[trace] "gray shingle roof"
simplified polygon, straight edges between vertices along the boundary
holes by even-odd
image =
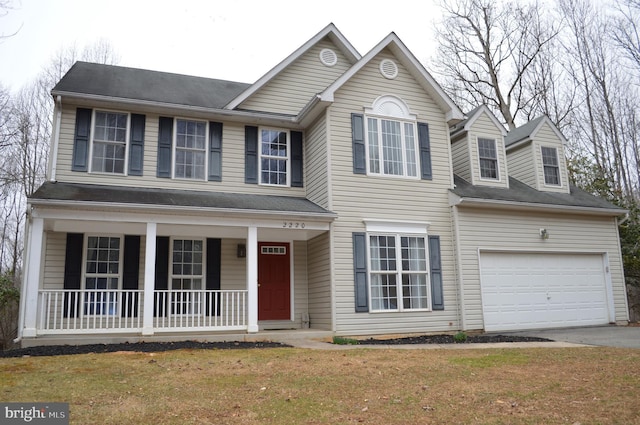
[[[605,200],[590,194],[574,186],[570,186],[570,194],[539,191],[527,185],[512,177],[509,178],[509,188],[501,188],[481,186],[475,186],[456,175],[454,178],[455,188],[451,191],[460,197],[487,200],[508,201],[513,202],[572,207],[583,207],[599,209],[616,210],[620,210],[620,215],[624,214],[625,210],[610,203]]]
[[[533,131],[538,125],[538,124],[547,117],[541,116],[513,130],[509,131],[505,138],[505,147],[510,145],[526,138],[530,136]]]
[[[118,98],[139,100],[171,104],[220,109],[245,90],[250,84],[170,73],[85,62],[76,62],[52,90],[53,95],[63,92],[96,95]]]
[[[333,218],[335,214],[321,207],[305,198],[297,197],[243,194],[215,192],[124,187],[100,185],[55,182],[45,182],[30,198],[29,200],[83,202],[131,204],[137,206],[144,205],[186,207],[267,212],[279,212],[310,214],[320,217]]]

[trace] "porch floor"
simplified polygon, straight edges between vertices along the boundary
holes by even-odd
[[[148,336],[129,334],[94,334],[72,335],[49,335],[32,338],[25,338],[20,341],[21,348],[40,346],[61,345],[115,344],[120,343],[159,342],[193,341],[206,342],[240,341],[247,342],[268,341],[300,346],[303,341],[320,340],[328,340],[335,334],[331,331],[310,329],[296,329],[294,330],[265,330],[257,333],[235,332],[206,333],[196,332],[165,333]]]

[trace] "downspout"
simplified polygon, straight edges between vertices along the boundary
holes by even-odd
[[[26,306],[26,298],[24,295],[26,292],[26,282],[28,281],[29,267],[24,267],[20,291],[20,296],[19,301],[20,305],[19,310],[18,327],[17,338],[12,341],[16,344],[22,340],[24,325],[24,318]],[[31,219],[30,206],[28,203],[27,205],[24,235],[25,235],[24,252],[25,253],[24,264],[29,264],[29,247],[31,239],[31,228],[30,223]],[[37,306],[33,307],[37,309]]]
[[[57,165],[57,160],[58,152],[61,121],[62,98],[58,94],[55,101],[55,112],[54,114],[55,126],[52,136],[52,145],[50,163],[50,167],[49,180],[55,183],[56,179]]]
[[[462,258],[460,246],[461,243],[459,227],[459,222],[458,209],[457,205],[452,205],[452,210],[454,233],[456,257],[456,268],[458,280],[459,312],[459,318],[460,330],[464,331],[467,329],[466,322],[465,307],[464,298],[465,300],[464,291],[464,282],[463,275]]]

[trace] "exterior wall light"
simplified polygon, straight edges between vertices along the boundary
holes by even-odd
[[[540,227],[539,232],[541,239],[545,240],[549,239],[549,233],[546,228],[541,228]]]

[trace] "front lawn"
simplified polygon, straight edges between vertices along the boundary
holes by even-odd
[[[71,424],[348,424],[352,423],[377,424],[640,424],[640,350],[604,348],[421,350],[309,350],[290,348],[211,350],[182,350],[157,353],[118,353],[0,359],[0,400],[7,402],[70,402]]]

